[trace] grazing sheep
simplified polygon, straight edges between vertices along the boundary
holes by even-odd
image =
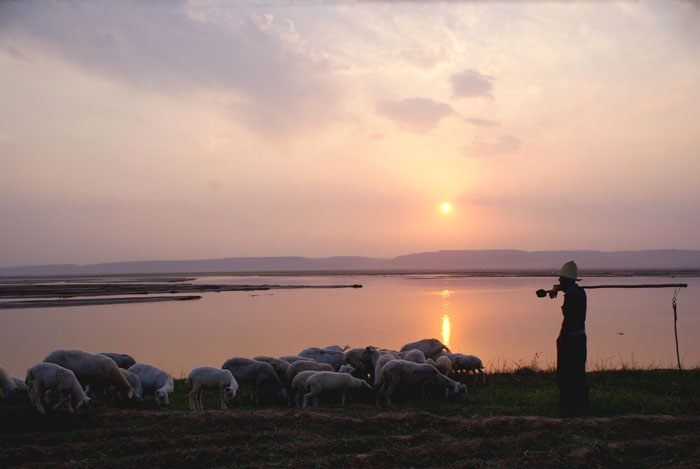
[[[338,370],[338,372],[351,374],[351,375],[356,371],[354,367],[352,365],[348,364],[343,364]]]
[[[329,350],[344,352],[348,349],[351,348],[349,347],[351,346],[347,345],[343,348],[337,345],[332,345],[324,348],[324,349]]]
[[[250,386],[253,402],[258,405],[268,401],[281,401],[286,402],[287,398],[287,390],[278,377],[271,364],[246,358],[235,357],[228,360],[222,365],[222,369],[226,369],[230,371],[240,386]]]
[[[16,387],[16,391],[19,393],[25,394],[28,392],[28,388],[24,379],[18,377],[12,376],[9,378],[15,383]]]
[[[301,357],[296,355],[285,355],[287,356],[283,356],[279,357],[279,359],[288,363],[291,364],[297,361],[305,360],[306,361],[313,361],[312,359],[308,358]]]
[[[122,373],[134,390],[134,398],[140,403],[144,402],[143,395],[143,387],[139,376],[134,373],[129,371],[126,369],[120,368],[121,373]]]
[[[30,400],[39,413],[43,415],[45,412],[42,402],[47,392],[57,392],[59,396],[58,403],[53,406],[52,410],[56,410],[65,400],[68,412],[73,413],[73,409],[71,399],[75,398],[77,402],[76,409],[89,405],[90,400],[83,390],[73,371],[52,363],[41,363],[34,366],[27,371],[26,383],[28,387]]]
[[[291,387],[294,393],[294,397],[297,407],[301,407],[302,403],[303,396],[305,392],[305,388],[306,380],[312,375],[319,372],[314,370],[308,370],[306,371],[302,371],[296,374],[291,384]]]
[[[482,383],[485,384],[486,380],[485,372],[483,371],[484,367],[481,359],[473,355],[465,355],[461,353],[450,353],[446,355],[450,360],[452,364],[452,370],[456,373],[466,373],[473,374],[475,379],[481,378]]]
[[[301,351],[298,356],[312,359],[320,363],[326,363],[331,365],[337,371],[344,362],[344,354],[342,351],[330,350],[314,347],[312,348],[307,348]]]
[[[286,382],[286,371],[290,364],[289,362],[271,357],[267,356],[258,356],[253,358],[253,360],[264,362],[270,364],[274,370],[281,382],[285,385],[290,384]]]
[[[350,374],[331,371],[323,371],[315,373],[307,378],[305,385],[307,392],[304,396],[303,407],[307,406],[309,399],[313,398],[314,406],[318,408],[318,396],[323,393],[329,391],[337,391],[341,392],[341,404],[345,404],[348,393],[355,389],[365,389],[371,391],[371,387],[366,381],[352,377]]]
[[[202,395],[204,390],[212,390],[219,391],[221,395],[221,410],[227,409],[227,403],[235,397],[238,388],[238,384],[231,372],[225,369],[220,369],[207,366],[196,368],[189,373],[187,380],[187,384],[192,388],[189,394],[189,404],[190,410],[203,410]]]
[[[411,349],[406,351],[400,352],[401,359],[412,362],[417,363],[426,363],[426,358],[424,354],[421,350],[417,349]]]
[[[9,377],[4,368],[0,364],[0,396],[9,401],[17,391],[17,386],[15,382]]]
[[[93,354],[78,350],[67,350],[59,349],[50,353],[43,361],[47,363],[52,363],[63,367],[72,370],[81,385],[85,388],[89,386],[94,395],[103,394],[112,385],[124,400],[131,399],[134,394],[134,390],[112,359],[100,354]]]
[[[115,353],[98,353],[108,357],[114,360],[118,367],[123,369],[127,369],[136,363],[135,359],[129,355],[125,354]]]
[[[374,378],[374,384],[375,390],[380,382],[381,371],[385,365],[391,361],[395,360],[400,359],[399,353],[393,354],[386,353],[388,354],[382,354],[379,358],[377,362],[375,367]]]
[[[298,361],[291,364],[290,365],[286,373],[287,381],[291,383],[296,375],[297,374],[302,371],[334,371],[333,367],[329,364],[325,363],[321,363],[314,361]]]
[[[403,352],[413,349],[421,350],[424,354],[425,358],[431,358],[435,360],[442,354],[443,350],[449,353],[450,349],[437,339],[424,339],[416,342],[409,343],[403,346],[400,351]]]
[[[434,363],[434,365],[443,375],[448,376],[452,373],[452,362],[448,356],[440,356]]]
[[[154,393],[156,406],[169,405],[169,395],[174,392],[174,382],[172,376],[168,373],[156,367],[146,364],[138,363],[131,366],[128,370],[138,376],[141,382],[144,393]]]
[[[346,351],[344,357],[344,363],[348,364],[354,367],[357,370],[352,374],[355,377],[366,380],[372,380],[377,362],[380,356],[379,350],[372,346],[368,346],[364,348],[354,348]]]
[[[433,366],[426,364],[419,364],[403,360],[393,360],[385,365],[381,373],[377,398],[377,406],[383,402],[391,405],[391,398],[395,391],[404,391],[410,394],[418,394],[423,400],[429,393],[435,393],[439,395],[444,395],[444,399],[454,399],[460,402],[466,401],[468,395],[466,386],[450,379],[443,375]]]

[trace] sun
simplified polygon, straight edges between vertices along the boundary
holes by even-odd
[[[452,208],[451,204],[446,202],[442,204],[441,209],[443,213],[447,213],[451,211],[452,209]]]

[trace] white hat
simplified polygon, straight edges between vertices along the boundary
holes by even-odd
[[[559,276],[575,280],[581,280],[577,278],[577,264],[573,261],[569,261],[563,265],[560,271]]]

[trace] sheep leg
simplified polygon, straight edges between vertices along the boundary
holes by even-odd
[[[391,400],[391,396],[395,390],[396,389],[396,385],[392,383],[387,386],[387,388],[385,394],[385,398],[387,406],[392,404]]]
[[[195,389],[191,389],[193,390],[189,393],[189,409],[191,410],[195,410],[196,405],[195,403],[196,395],[197,393]]]
[[[204,410],[203,405],[203,388],[200,388],[196,396],[196,400],[197,408],[200,412]]]
[[[30,395],[34,397],[32,398],[35,407],[40,414],[45,414],[45,410],[42,405],[42,398],[43,398],[40,387],[39,386],[35,386],[32,390],[30,394]]]
[[[346,401],[346,393],[344,390],[341,395],[341,405],[344,405]]]
[[[227,410],[227,406],[225,402],[225,391],[222,390],[221,393],[221,410]]]
[[[304,395],[303,403],[303,407],[306,408],[308,404],[308,401],[309,397],[313,394],[310,392]]]

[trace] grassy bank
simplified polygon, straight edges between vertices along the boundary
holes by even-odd
[[[204,396],[206,412],[188,412],[186,383],[178,379],[169,408],[155,410],[150,395],[142,407],[108,407],[97,400],[88,412],[70,415],[62,409],[40,417],[27,403],[0,404],[0,467],[258,467],[262,466],[325,467],[348,466],[361,467],[697,467],[700,463],[700,369],[688,370],[681,376],[677,370],[615,370],[590,372],[591,407],[588,413],[578,418],[559,418],[557,391],[554,372],[521,368],[515,372],[490,374],[486,385],[472,387],[467,404],[408,401],[378,408],[373,403],[326,404],[315,410],[275,406],[251,407],[248,393],[243,389],[226,411],[218,411],[219,400],[213,393]]]

